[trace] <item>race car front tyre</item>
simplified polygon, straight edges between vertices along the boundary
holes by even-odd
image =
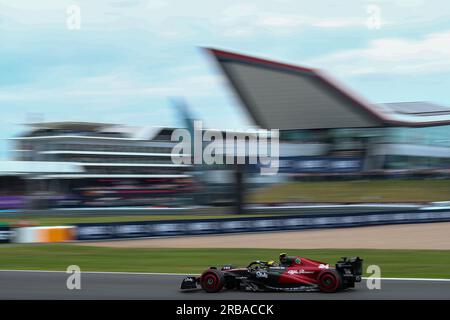
[[[342,288],[342,279],[340,274],[335,270],[329,269],[331,270],[324,270],[319,274],[318,278],[319,284],[319,288],[322,292],[331,293],[336,292]]]
[[[220,271],[216,269],[207,269],[201,276],[201,280],[200,282],[202,289],[209,293],[214,293],[219,291],[223,288],[224,284],[224,277],[223,272]]]

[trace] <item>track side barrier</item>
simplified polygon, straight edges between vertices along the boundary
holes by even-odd
[[[14,242],[19,243],[45,243],[64,242],[74,240],[76,239],[76,227],[72,226],[53,226],[51,227],[23,227],[15,229]]]
[[[14,233],[9,226],[5,225],[1,225],[0,228],[0,243],[8,243],[10,242],[12,238]]]
[[[406,212],[397,212],[342,214],[298,215],[264,217],[246,218],[183,220],[151,221],[143,222],[101,223],[78,224],[76,239],[81,240],[99,240],[150,237],[183,236],[191,235],[214,234],[274,231],[348,227],[395,224],[450,221],[450,210],[441,210],[425,211],[417,210]]]

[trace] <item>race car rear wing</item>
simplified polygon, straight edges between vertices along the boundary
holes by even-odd
[[[336,270],[342,275],[344,283],[348,286],[352,287],[354,284],[354,282],[361,282],[361,277],[363,273],[363,265],[362,267],[363,260],[358,257],[342,257],[342,259],[336,263]]]

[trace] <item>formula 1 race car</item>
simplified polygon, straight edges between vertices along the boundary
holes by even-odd
[[[204,291],[210,293],[218,292],[224,288],[229,289],[239,289],[249,291],[320,291],[329,293],[354,287],[356,282],[360,282],[362,273],[362,264],[363,260],[358,257],[343,257],[333,268],[328,264],[297,256],[288,256],[285,254],[280,254],[279,264],[272,261],[265,262],[263,261],[253,261],[245,268],[236,268],[230,265],[223,266],[220,270],[215,267],[211,267],[202,273],[200,277],[189,276],[182,281],[181,290],[189,290],[196,289],[199,284]]]

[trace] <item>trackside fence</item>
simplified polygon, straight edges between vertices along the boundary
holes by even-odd
[[[371,213],[361,214],[299,215],[277,216],[269,217],[214,219],[184,220],[108,223],[93,223],[76,225],[76,240],[97,240],[151,237],[181,236],[211,234],[241,233],[246,232],[260,232],[325,228],[351,227],[377,225],[450,221],[450,210],[420,211],[412,212]]]
[[[450,221],[450,209],[435,209],[433,210],[425,210],[382,212],[343,214],[325,214],[295,215],[291,214],[281,216],[211,219],[150,221],[107,223],[86,223],[69,226],[37,227],[21,227],[15,228],[4,225],[0,226],[0,243],[14,242],[19,243],[42,243],[99,240],[180,236],[215,234],[301,230],[310,229],[351,227],[379,225],[436,222]]]

